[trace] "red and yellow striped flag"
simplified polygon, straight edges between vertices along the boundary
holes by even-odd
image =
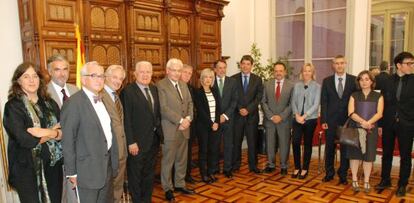
[[[75,32],[77,43],[77,48],[76,67],[76,84],[78,88],[81,88],[81,69],[84,63],[85,63],[84,48],[81,37],[81,34],[79,30],[79,27],[76,23],[75,26]]]

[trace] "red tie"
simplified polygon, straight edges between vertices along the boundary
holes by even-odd
[[[280,81],[278,81],[277,84],[275,95],[276,101],[278,101],[280,97]]]

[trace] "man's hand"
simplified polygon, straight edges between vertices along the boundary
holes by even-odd
[[[322,123],[321,127],[322,127],[323,130],[327,130],[328,128],[328,124],[326,123]]]
[[[185,129],[186,129],[191,125],[191,121],[189,119],[185,118],[184,118],[181,123],[180,126],[181,126]]]
[[[273,117],[271,118],[273,123],[276,124],[280,123],[282,121],[282,117],[278,115],[273,115],[275,116],[271,116]]]
[[[218,123],[213,123],[212,128],[213,131],[217,131],[219,126]]]
[[[72,185],[72,189],[75,189],[77,185],[77,177],[70,177],[68,178]]]
[[[227,121],[226,120],[226,119],[224,115],[222,115],[224,114],[220,115],[220,122],[221,124]]]
[[[382,135],[383,131],[383,129],[384,128],[380,127],[378,129],[378,135]]]
[[[132,143],[134,144],[130,144],[128,147],[128,150],[131,155],[135,156],[137,155],[139,151],[139,147],[138,147],[137,143]]]
[[[246,108],[242,108],[239,110],[239,114],[242,116],[247,116],[249,113],[247,109]]]

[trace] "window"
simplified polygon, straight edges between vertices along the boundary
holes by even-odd
[[[331,61],[333,57],[339,54],[345,55],[346,23],[346,0],[276,0],[275,8],[276,29],[275,35],[276,47],[276,58],[289,56],[289,60],[290,66],[294,68],[294,72],[293,79],[297,79],[298,73],[304,62],[311,62],[315,65],[317,73],[317,79],[320,83],[326,76],[332,74],[331,67]]]

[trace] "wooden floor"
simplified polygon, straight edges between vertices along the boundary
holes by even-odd
[[[310,173],[307,178],[303,180],[293,179],[289,175],[284,177],[279,174],[279,167],[273,174],[258,174],[250,173],[247,166],[246,152],[244,152],[241,170],[231,179],[226,178],[221,174],[217,176],[219,180],[212,184],[206,184],[202,182],[195,184],[187,184],[187,187],[194,189],[197,193],[194,195],[183,195],[179,193],[174,193],[176,202],[276,202],[339,202],[365,202],[369,203],[382,202],[402,202],[400,203],[414,202],[414,179],[412,174],[407,190],[407,194],[405,198],[397,198],[395,195],[396,185],[398,178],[398,168],[394,166],[392,174],[392,181],[393,187],[390,189],[379,191],[372,190],[368,195],[363,192],[353,193],[350,183],[347,186],[339,185],[337,177],[332,181],[328,183],[322,183],[321,179],[324,177],[324,173],[318,174],[318,160],[314,158],[311,162],[311,166]],[[161,187],[159,177],[156,180],[153,196],[153,202],[165,202],[164,192]],[[371,186],[374,187],[380,180],[380,169],[378,164],[374,169],[371,179]],[[266,156],[259,155],[259,167],[264,169],[266,162]],[[198,168],[193,168],[192,173],[195,178],[200,179]],[[290,158],[290,166],[293,166],[293,157]],[[362,186],[362,179],[359,184]],[[349,180],[351,178],[349,173]]]

